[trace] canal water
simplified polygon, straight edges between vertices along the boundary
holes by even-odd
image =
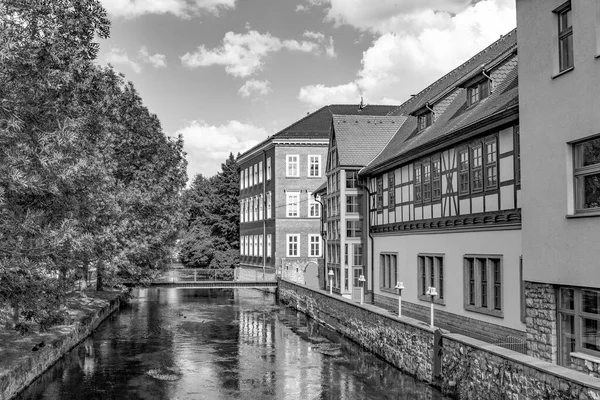
[[[277,306],[273,294],[251,289],[208,289],[192,290],[151,288],[139,290],[129,306],[121,309],[99,326],[91,336],[62,359],[20,395],[19,399],[261,399],[445,399],[438,391],[403,374],[390,365],[334,332],[292,310]]]

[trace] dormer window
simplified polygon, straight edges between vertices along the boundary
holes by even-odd
[[[468,104],[470,106],[484,99],[490,95],[490,82],[489,78],[479,82],[467,88]]]
[[[418,130],[422,130],[432,125],[433,119],[433,113],[430,111],[427,112],[418,116]]]

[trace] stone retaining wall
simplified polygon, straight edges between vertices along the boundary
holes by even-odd
[[[1,375],[0,376],[0,400],[10,399],[15,396],[23,390],[64,355],[90,335],[93,330],[105,319],[121,306],[121,296],[118,296],[110,301],[106,301],[106,305],[83,318],[71,326],[67,327],[69,332],[59,336],[39,351],[31,354],[13,369]]]
[[[442,337],[441,362],[441,375],[438,379],[433,377],[433,347],[434,331],[427,325],[408,317],[396,318],[390,312],[369,304],[361,305],[336,295],[330,296],[327,292],[303,287],[288,281],[280,280],[278,290],[280,302],[303,312],[316,320],[329,326],[355,341],[405,372],[441,388],[444,394],[459,399],[509,399],[513,400],[544,399],[600,400],[600,379],[529,356],[458,334],[443,333]]]

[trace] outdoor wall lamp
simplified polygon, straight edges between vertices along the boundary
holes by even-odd
[[[428,288],[425,294],[431,296],[431,300],[430,319],[430,325],[433,329],[434,325],[434,297],[438,295],[437,291],[435,287],[428,287]]]
[[[360,275],[358,279],[360,287],[361,296],[360,300],[360,304],[364,304],[364,285],[365,279],[364,275]]]
[[[397,282],[396,286],[395,287],[398,291],[398,316],[401,317],[401,295],[403,288],[404,290],[404,286],[403,282]]]
[[[330,269],[328,274],[330,279],[329,290],[329,294],[332,295],[332,291],[333,281],[334,274],[333,269]]]

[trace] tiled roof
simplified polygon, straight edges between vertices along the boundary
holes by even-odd
[[[337,148],[339,163],[342,166],[365,166],[387,145],[389,141],[400,128],[407,118],[406,116],[379,116],[357,115],[333,115],[333,127]]]
[[[417,132],[417,118],[410,115],[400,129],[376,158],[371,161],[361,172],[367,173],[385,164],[389,164],[401,160],[408,152],[413,153],[425,145],[448,134],[459,130],[508,108],[518,105],[517,76],[516,66],[494,90],[490,96],[471,107],[467,107],[465,89],[456,88],[460,92],[441,115],[436,117],[434,124],[421,132]],[[516,51],[516,30],[513,30],[457,68],[444,76],[400,106],[394,111],[393,115],[406,115],[424,106],[432,100],[439,100],[440,94],[452,92],[456,84],[475,71],[480,70],[482,65],[490,65],[503,58],[509,53]]]
[[[331,123],[333,114],[378,116],[392,115],[399,110],[397,105],[367,105],[361,108],[356,104],[332,104],[324,107],[306,116],[271,136],[238,157],[242,157],[260,147],[272,139],[305,139],[309,138],[322,139],[328,139],[331,132]]]
[[[327,188],[327,181],[324,181],[319,187],[314,190],[313,189],[313,194],[325,193]]]

